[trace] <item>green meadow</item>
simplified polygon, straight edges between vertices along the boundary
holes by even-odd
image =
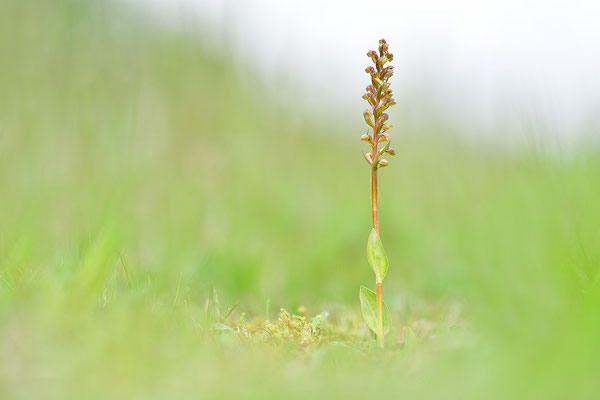
[[[501,140],[477,140],[427,114],[411,113],[410,100],[396,93],[399,104],[390,111],[395,158],[380,174],[380,232],[390,263],[383,293],[394,323],[381,351],[360,316],[359,285],[374,287],[373,273],[367,263],[366,244],[370,229],[369,169],[361,154],[362,110],[333,109],[330,118],[316,115],[273,86],[283,83],[261,80],[233,54],[225,38],[210,37],[203,27],[172,29],[126,7],[102,1],[5,1],[0,2],[0,398],[5,399],[359,399],[594,399],[599,397],[600,357],[600,145],[587,142],[558,152],[531,145],[512,146]]]

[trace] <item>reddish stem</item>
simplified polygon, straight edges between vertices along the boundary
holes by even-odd
[[[374,149],[372,156],[373,163],[371,181],[371,193],[372,207],[373,227],[379,236],[378,206],[378,188],[376,160],[376,150]]]
[[[378,327],[377,338],[378,344],[380,348],[384,348],[384,342],[383,325],[382,302],[383,304],[382,297],[382,282],[378,280],[376,284],[377,304],[377,329]]]
[[[377,179],[378,161],[378,148],[379,134],[378,123],[375,119],[373,141],[372,164],[371,189],[372,210],[373,224],[373,228],[379,236],[378,204],[378,183]],[[379,348],[383,348],[384,344],[383,339],[383,327],[382,298],[382,282],[379,277],[377,277],[376,284],[377,306],[377,340]],[[377,103],[379,103],[379,97]]]

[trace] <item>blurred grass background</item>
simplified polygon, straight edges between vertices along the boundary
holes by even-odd
[[[0,395],[4,398],[303,398],[310,396],[339,398],[415,396],[419,398],[596,398],[600,350],[600,150],[592,144],[561,153],[468,140],[426,114],[402,120],[403,105],[392,115],[395,157],[381,176],[381,232],[391,263],[384,293],[397,328],[387,337],[390,349],[403,347],[405,327],[412,326],[420,339],[414,354],[395,352],[357,358],[345,350],[322,363],[314,354],[269,346],[243,346],[205,336],[205,303],[212,284],[217,288],[223,307],[241,301],[232,318],[239,319],[242,311],[255,318],[275,318],[278,308],[308,307],[311,314],[329,310],[332,324],[358,317],[358,286],[372,286],[372,273],[366,262],[365,245],[370,226],[369,176],[358,138],[364,131],[359,110],[353,132],[344,131],[347,124],[316,118],[272,96],[273,89],[244,78],[252,74],[229,53],[225,43],[212,43],[192,31],[169,29],[114,3],[99,1],[0,1]],[[458,325],[465,334],[450,334]]]

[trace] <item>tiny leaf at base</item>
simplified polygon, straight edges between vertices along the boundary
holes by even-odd
[[[361,286],[359,295],[361,304],[361,309],[363,317],[367,325],[373,332],[377,333],[377,297],[375,292],[363,286]],[[391,316],[385,302],[382,302],[383,308],[382,312],[383,322],[383,329],[384,335],[388,333],[391,327]]]

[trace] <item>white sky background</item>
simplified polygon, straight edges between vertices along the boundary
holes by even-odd
[[[369,80],[363,69],[370,63],[365,51],[376,48],[379,37],[385,37],[394,55],[395,74],[391,82],[400,106],[416,94],[425,98],[427,103],[451,119],[476,131],[493,131],[500,121],[544,120],[540,134],[551,140],[572,141],[578,128],[592,121],[600,124],[600,1],[476,0],[383,0],[375,1],[329,0],[126,0],[146,8],[153,6],[160,15],[193,18],[219,33],[226,30],[231,34],[238,53],[243,60],[255,66],[264,76],[287,79],[304,88],[304,103],[322,107],[325,102],[356,111],[358,121],[365,106],[360,96]],[[591,135],[600,138],[600,131]]]

